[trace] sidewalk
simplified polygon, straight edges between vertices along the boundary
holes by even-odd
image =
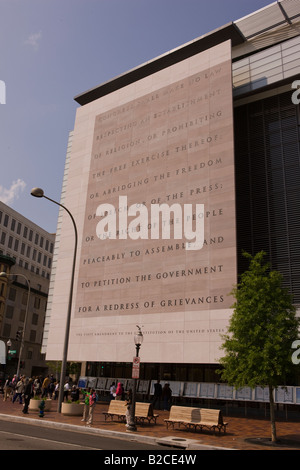
[[[44,418],[39,418],[38,412],[32,411],[25,416],[22,412],[23,406],[16,402],[0,400],[0,420],[14,420],[47,426],[65,428],[108,435],[121,438],[140,441],[147,441],[155,443],[157,439],[168,438],[171,443],[189,449],[201,449],[201,446],[212,446],[216,448],[238,450],[300,450],[300,416],[298,422],[278,421],[276,424],[277,434],[280,444],[272,445],[270,441],[270,421],[267,419],[224,416],[224,421],[228,422],[226,435],[222,432],[214,434],[208,430],[201,432],[188,431],[183,428],[167,429],[164,421],[169,415],[168,411],[155,410],[159,415],[156,424],[148,424],[138,425],[136,433],[127,433],[125,424],[117,421],[105,420],[103,412],[108,409],[108,404],[97,403],[92,427],[88,428],[81,420],[81,416],[65,416],[57,412],[57,402],[52,400],[51,410],[45,413]],[[171,448],[162,446],[162,450]]]

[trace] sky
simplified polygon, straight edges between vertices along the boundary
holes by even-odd
[[[74,127],[76,109],[80,106],[74,101],[74,97],[167,52],[228,23],[239,19],[273,2],[268,0],[23,0],[0,0],[0,200],[50,233],[56,232],[58,206],[44,199],[33,198],[30,194],[32,187],[42,187],[47,196],[59,202],[61,192],[66,152],[69,133]]]

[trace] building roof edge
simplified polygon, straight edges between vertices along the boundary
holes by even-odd
[[[232,40],[232,46],[240,44],[246,40],[237,26],[232,22],[213,31],[165,53],[124,73],[85,92],[74,97],[74,100],[82,106],[125,86],[154,73],[170,66],[214,46],[227,40]]]

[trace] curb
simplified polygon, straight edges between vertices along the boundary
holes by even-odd
[[[21,423],[43,427],[60,429],[72,432],[76,432],[90,434],[98,434],[107,437],[139,442],[155,445],[162,445],[162,451],[164,447],[169,448],[179,448],[187,450],[236,450],[231,448],[219,447],[215,447],[210,445],[204,444],[203,445],[195,441],[187,439],[182,439],[179,441],[174,437],[170,436],[166,438],[158,438],[127,432],[121,432],[89,427],[75,425],[73,424],[61,423],[40,419],[22,417],[4,414],[0,414],[0,420],[5,421]]]
[[[50,427],[63,430],[90,434],[100,434],[107,437],[117,438],[121,438],[125,440],[137,440],[141,442],[156,443],[156,438],[140,435],[137,436],[136,434],[126,432],[126,433],[115,431],[105,430],[97,428],[76,425],[72,424],[62,423],[55,422],[42,419],[38,420],[38,419],[22,417],[8,415],[4,414],[0,414],[0,420],[28,424],[43,427]]]

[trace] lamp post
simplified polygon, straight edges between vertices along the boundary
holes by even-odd
[[[12,343],[10,339],[9,338],[6,344],[7,346],[7,359],[6,364],[7,366],[9,351],[10,353],[10,349],[12,345]]]
[[[132,401],[130,408],[130,421],[127,428],[128,431],[136,431],[135,419],[135,415],[136,393],[136,384],[137,380],[135,376],[133,379]],[[140,327],[137,325],[138,330],[135,334],[134,337],[134,341],[136,348],[136,358],[133,359],[139,358],[139,351],[143,341],[143,335]]]
[[[0,278],[6,278],[16,276],[20,276],[24,278],[27,284],[28,289],[28,293],[25,312],[24,325],[21,336],[21,344],[19,354],[17,369],[16,375],[19,377],[20,368],[21,358],[23,352],[25,340],[25,331],[27,324],[28,311],[30,294],[30,281],[22,274],[8,274],[5,272],[1,272],[0,274]]]
[[[75,235],[75,239],[72,270],[69,298],[68,309],[66,323],[64,345],[61,371],[59,392],[58,401],[58,412],[61,413],[61,409],[64,395],[64,384],[66,373],[67,358],[69,339],[71,316],[73,290],[75,270],[77,247],[77,239],[78,241],[77,229],[75,221],[71,213],[65,206],[50,198],[45,195],[43,189],[39,188],[33,188],[31,191],[31,195],[35,197],[41,198],[43,197],[48,200],[61,207],[68,213],[72,221],[74,229]]]

